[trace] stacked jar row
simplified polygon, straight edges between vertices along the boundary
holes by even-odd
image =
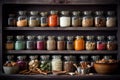
[[[13,36],[7,36],[6,47],[7,50],[14,50],[12,49],[19,50],[26,50],[24,49],[31,50],[77,50],[75,51],[84,50],[116,50],[117,48],[117,42],[116,37],[112,35],[110,36],[104,37],[106,36],[96,36],[98,37],[92,36],[86,36],[86,38],[83,37],[85,36],[76,36],[75,38],[72,36],[67,36],[66,38],[63,36],[58,36],[56,39],[55,36],[48,36],[47,40],[45,37],[46,36],[37,36],[37,40],[35,37],[36,36],[28,36],[26,37],[27,39],[24,38],[24,36],[18,35],[15,40],[13,40]]]
[[[40,16],[38,11],[30,11],[29,14],[31,15],[27,15],[26,12],[27,11],[19,11],[18,14],[19,12],[17,19],[16,18],[14,14],[10,14],[8,20],[8,24],[9,26],[26,27],[26,26],[33,27],[39,27],[37,26],[45,27],[49,26],[50,27],[58,27],[56,26],[65,27],[71,27],[69,26],[76,27],[80,26],[85,27],[94,27],[92,26],[99,27],[115,27],[116,25],[116,16],[114,11],[107,11],[105,15],[105,12],[101,11],[94,11],[96,12],[88,11],[79,12],[81,11],[75,11],[71,12],[72,14],[68,11],[61,11],[61,13],[58,13],[58,11],[53,10],[49,12],[51,13],[49,15],[48,12],[40,12]]]

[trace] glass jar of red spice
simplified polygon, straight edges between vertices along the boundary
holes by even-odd
[[[97,50],[105,50],[106,49],[106,45],[105,36],[97,36]]]
[[[37,36],[37,50],[44,50],[45,48],[45,36]]]

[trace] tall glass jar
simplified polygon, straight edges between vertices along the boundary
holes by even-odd
[[[105,27],[106,25],[106,19],[105,19],[103,11],[96,11],[95,14],[96,15],[95,18],[95,26],[98,27]]]
[[[30,11],[29,23],[29,27],[35,27],[39,26],[39,20],[38,11]]]
[[[82,27],[92,27],[93,25],[93,21],[92,12],[90,11],[84,11],[83,13],[84,15],[82,19]]]
[[[48,21],[47,12],[41,12],[40,15],[41,13],[40,22],[41,27],[45,27],[48,26]]]
[[[6,47],[4,47],[8,50],[13,50],[14,49],[14,45],[13,36],[7,36],[7,38]]]
[[[58,15],[58,11],[56,11],[52,10],[51,12],[50,10],[50,14],[48,18],[48,23],[49,27],[57,27],[58,25],[58,19],[59,19]]]
[[[62,71],[62,64],[61,55],[53,55],[52,58],[52,71]]]
[[[106,45],[105,36],[97,36],[97,50],[105,50],[106,49]]]
[[[71,21],[69,14],[69,11],[61,11],[60,23],[60,27],[70,27],[70,23],[71,25],[70,21]]]
[[[58,36],[57,46],[57,50],[65,50],[65,45],[64,36]]]
[[[18,12],[19,14],[17,21],[17,27],[26,27],[28,22],[27,18],[26,11],[20,11]]]
[[[16,21],[15,14],[9,14],[8,21],[8,26],[13,27],[17,26],[16,25]]]
[[[67,36],[67,42],[66,49],[69,50],[73,50],[74,49],[74,45],[73,36]]]
[[[86,36],[86,50],[95,50],[96,46],[96,43],[94,39],[94,36]]]
[[[84,37],[82,36],[76,36],[76,38],[74,46],[75,50],[84,50],[85,48],[85,44]]]
[[[24,36],[22,36],[18,35],[17,37],[16,35],[16,39],[17,39],[15,43],[15,50],[24,50],[25,49],[25,45]]]
[[[50,56],[48,55],[41,55],[40,58],[41,58],[40,63],[40,69],[44,71],[51,71],[51,65]]]
[[[116,50],[117,48],[117,42],[115,36],[108,36],[107,39],[107,50]]]
[[[81,22],[80,13],[79,11],[73,11],[72,14],[72,25],[73,27],[77,27],[81,26],[82,20]]]
[[[106,23],[106,27],[115,27],[117,22],[116,19],[115,12],[113,11],[109,11],[107,12]]]
[[[36,42],[35,44],[34,36],[27,36],[26,47],[26,49],[30,50],[34,50],[36,47],[35,48]]]
[[[45,36],[37,36],[37,50],[45,50],[46,46],[45,44],[46,44],[45,40]]]
[[[56,42],[54,38],[56,37],[53,36],[48,36],[47,45],[47,50],[55,50],[56,48]]]

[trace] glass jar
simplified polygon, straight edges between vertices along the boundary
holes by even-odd
[[[20,35],[16,36],[16,40],[17,39],[15,43],[15,50],[24,50],[25,49],[25,45],[24,36],[18,36]]]
[[[117,42],[115,38],[115,36],[108,36],[107,39],[107,50],[116,50],[117,48]]]
[[[86,39],[87,39],[86,42],[86,50],[95,50],[96,46],[96,43],[94,39],[94,36],[87,36]]]
[[[52,58],[52,71],[62,71],[62,64],[61,55],[53,55]]]
[[[13,50],[14,49],[14,45],[13,36],[7,36],[7,38],[6,47],[4,47],[8,50]]]
[[[8,26],[11,27],[15,27],[16,25],[16,21],[15,14],[9,14],[8,22]]]
[[[40,22],[41,27],[45,27],[48,26],[48,21],[47,12],[41,12],[40,15],[41,13]]]
[[[47,50],[55,50],[56,48],[56,42],[54,38],[56,37],[53,36],[48,36],[47,45]]]
[[[70,21],[71,21],[69,14],[69,11],[61,11],[60,23],[60,27],[70,27],[70,23],[71,25]]]
[[[85,48],[85,44],[84,37],[82,36],[76,36],[75,45],[74,43],[75,47],[74,45],[75,50],[84,50]]]
[[[40,58],[41,58],[40,63],[40,69],[44,71],[51,71],[51,62],[49,58],[51,57],[48,55],[41,55]]]
[[[65,50],[65,45],[64,36],[58,36],[57,46],[57,50]]]
[[[84,13],[83,11],[84,15],[82,19],[82,27],[92,27],[93,25],[93,21],[92,12],[90,11],[84,11]]]
[[[20,11],[18,12],[19,14],[17,22],[17,27],[26,27],[28,22],[27,20],[26,11]]]
[[[50,14],[48,18],[48,25],[51,27],[57,27],[58,25],[58,19],[59,19],[58,15],[58,11],[56,11],[52,10],[51,12],[50,10]]]
[[[73,64],[75,64],[75,56],[64,56],[65,61],[64,62],[64,71],[69,72],[74,72],[75,70],[75,68]]]
[[[45,46],[46,48],[45,43],[45,36],[37,36],[37,50],[45,50]]]
[[[67,36],[67,42],[66,49],[69,50],[73,50],[74,49],[74,45],[73,36]]]
[[[35,27],[39,26],[39,20],[38,11],[30,11],[29,23],[29,27]]]
[[[106,23],[106,27],[115,27],[116,25],[116,19],[115,12],[113,11],[109,11],[107,12]]]
[[[35,48],[35,43],[36,45],[34,38],[34,36],[27,36],[26,47],[26,49],[30,50],[34,50]]]
[[[73,27],[77,27],[81,26],[82,23],[80,22],[82,22],[79,14],[81,13],[78,11],[73,11],[72,14],[72,25]]]
[[[103,36],[97,36],[97,50],[105,50],[106,48],[106,44],[105,37]]]
[[[17,59],[18,57],[17,63],[19,67],[19,70],[23,70],[27,69],[27,61],[25,61],[26,57],[27,56],[18,56]]]
[[[104,14],[103,11],[96,11],[95,14],[96,15],[95,18],[95,27],[105,27],[106,25],[106,20],[103,14]]]

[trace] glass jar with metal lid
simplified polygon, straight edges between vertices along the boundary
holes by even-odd
[[[46,45],[44,44],[46,44],[45,40],[45,36],[37,36],[37,50],[45,50],[46,49]]]
[[[5,48],[8,50],[13,50],[14,49],[14,45],[13,36],[7,36],[7,40],[5,45],[7,46]]]
[[[41,12],[40,15],[41,13],[40,22],[41,27],[44,27],[48,26],[48,19],[47,14],[49,13],[45,12]]]
[[[13,27],[17,26],[16,25],[16,21],[15,14],[9,14],[8,22],[8,26]]]
[[[105,36],[97,36],[97,50],[105,50],[106,49],[106,45]]]
[[[17,21],[17,27],[26,27],[28,23],[28,17],[27,19],[26,11],[20,11],[18,12],[19,14]]]
[[[69,50],[73,50],[74,49],[74,45],[73,36],[67,36],[67,42],[66,49]]]
[[[48,36],[47,45],[47,50],[55,50],[56,48],[56,42],[54,38],[56,37],[53,36]]]
[[[106,25],[106,19],[105,19],[103,11],[96,11],[95,14],[96,15],[95,18],[95,26],[98,27],[105,27]]]
[[[38,27],[39,25],[39,20],[38,11],[30,11],[29,23],[29,27]]]
[[[93,22],[92,11],[84,11],[83,13],[84,15],[82,19],[82,27],[92,27],[93,26]]]
[[[65,45],[64,36],[58,36],[57,39],[58,37],[57,46],[57,50],[65,50]]]
[[[71,23],[70,24],[71,20],[71,19],[69,15],[69,11],[61,11],[60,23],[60,27],[70,27]]]
[[[115,27],[117,22],[116,20],[115,11],[109,11],[107,12],[106,23],[106,27]]]

